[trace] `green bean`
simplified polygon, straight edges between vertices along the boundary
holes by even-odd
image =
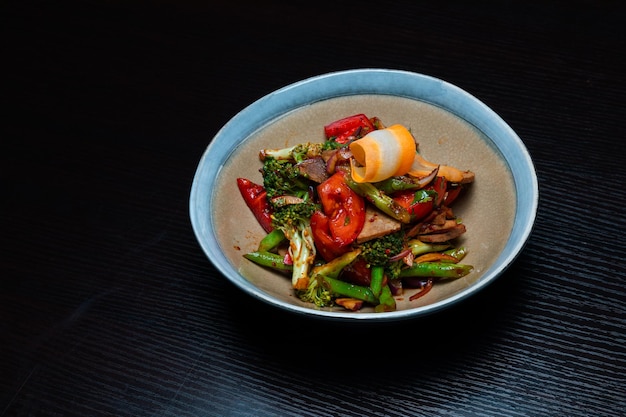
[[[384,275],[384,266],[372,266],[370,274],[371,279],[370,282],[370,288],[375,297],[379,298],[383,287]]]
[[[408,246],[411,250],[414,256],[422,255],[423,254],[433,252],[439,252],[450,248],[450,244],[446,243],[440,244],[431,244],[423,242],[418,239],[412,239],[407,242]]]
[[[394,298],[389,287],[390,286],[383,286],[381,292],[379,299],[379,304],[374,307],[375,312],[387,312],[396,310],[396,303]]]
[[[423,184],[420,184],[418,180],[408,176],[395,176],[385,180],[375,183],[374,184],[376,188],[388,194],[403,190],[415,190],[423,188]]]
[[[285,236],[283,231],[279,228],[275,228],[262,239],[257,250],[259,252],[269,252],[285,241]]]
[[[442,253],[452,256],[458,260],[459,261],[463,259],[468,252],[467,248],[463,247],[457,247],[459,248],[455,248],[448,250],[447,250]]]
[[[374,304],[378,303],[377,297],[375,297],[370,288],[353,284],[334,278],[324,276],[323,279],[329,286],[330,291],[332,294],[359,299]]]
[[[326,277],[337,278],[343,269],[345,267],[352,263],[361,252],[360,250],[353,250],[342,255],[332,260],[327,263],[319,265],[314,267],[311,272],[311,276],[314,276],[318,274]]]
[[[375,187],[372,183],[358,183],[352,179],[351,175],[345,175],[344,177],[348,186],[355,192],[369,201],[380,210],[397,220],[403,223],[411,223],[411,216],[406,208],[403,207],[394,200],[391,197]]]
[[[400,272],[400,277],[426,277],[449,278],[459,278],[464,276],[471,272],[474,266],[455,263],[443,262],[424,262],[420,263],[414,263],[411,267],[404,269]]]
[[[292,271],[292,265],[284,263],[283,256],[273,253],[265,251],[257,251],[245,254],[244,257],[254,262],[259,265],[272,268],[277,270],[284,271]]]

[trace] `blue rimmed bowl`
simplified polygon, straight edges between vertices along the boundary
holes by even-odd
[[[532,160],[523,142],[505,121],[478,99],[457,86],[431,76],[399,70],[383,69],[355,69],[316,76],[284,87],[265,96],[246,107],[225,124],[212,139],[199,161],[192,185],[189,202],[189,214],[195,235],[204,253],[222,275],[248,295],[290,313],[332,320],[358,321],[363,320],[386,321],[406,319],[432,314],[470,297],[501,276],[520,254],[529,238],[535,221],[538,203],[538,183]],[[244,177],[261,184],[259,153],[260,149],[286,147],[297,143],[323,141],[323,125],[356,112],[378,117],[387,125],[398,123],[408,126],[418,142],[420,151],[428,160],[473,171],[477,177],[468,192],[454,206],[455,214],[462,218],[467,230],[458,243],[470,250],[463,263],[474,265],[474,270],[464,278],[437,283],[429,293],[411,302],[409,289],[397,300],[397,311],[376,314],[370,307],[354,313],[338,307],[321,309],[300,301],[293,292],[289,278],[261,267],[244,258],[244,254],[255,250],[264,233],[240,197],[236,184],[236,177]]]

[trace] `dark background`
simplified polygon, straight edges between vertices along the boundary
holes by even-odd
[[[626,7],[622,1],[438,1],[254,2],[115,1],[94,0],[50,2],[4,1],[0,4],[3,86],[0,241],[0,416],[624,416],[626,407],[625,171]],[[443,312],[419,320],[374,326],[335,324],[291,316],[248,297],[215,271],[195,240],[188,216],[189,191],[199,158],[220,127],[245,106],[276,89],[302,79],[332,71],[366,67],[404,69],[441,78],[470,92],[497,112],[523,139],[536,165],[541,195],[535,228],[524,251],[504,275],[477,296]]]

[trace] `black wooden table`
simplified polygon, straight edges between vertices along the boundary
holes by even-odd
[[[203,1],[89,1],[52,2],[6,1],[1,3],[3,87],[0,242],[0,416],[626,416],[626,219],[626,147],[626,7],[619,1],[285,2],[227,2],[217,7]],[[481,293],[451,309],[417,320],[376,326],[335,324],[292,316],[250,298],[221,276],[202,252],[192,232],[188,212],[190,186],[198,161],[217,130],[241,109],[267,93],[298,80],[333,71],[355,68],[388,68],[408,70],[438,77],[465,89],[496,111],[523,139],[536,165],[541,193],[537,221],[527,246],[508,271]]]

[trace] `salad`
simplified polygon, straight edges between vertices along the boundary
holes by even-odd
[[[424,295],[439,281],[459,278],[471,273],[473,266],[461,263],[468,249],[454,244],[456,238],[466,232],[466,227],[453,211],[453,204],[474,180],[474,172],[428,161],[420,155],[418,142],[406,127],[400,124],[385,126],[379,118],[357,113],[324,126],[325,141],[318,143],[308,142],[281,149],[262,149],[259,154],[262,180],[255,182],[248,178],[237,177],[238,188],[246,204],[266,233],[255,251],[243,255],[251,262],[281,272],[289,279],[298,298],[320,308],[338,306],[354,312],[369,304],[377,312],[395,311],[397,298],[407,289],[416,289],[409,299],[413,300]]]

